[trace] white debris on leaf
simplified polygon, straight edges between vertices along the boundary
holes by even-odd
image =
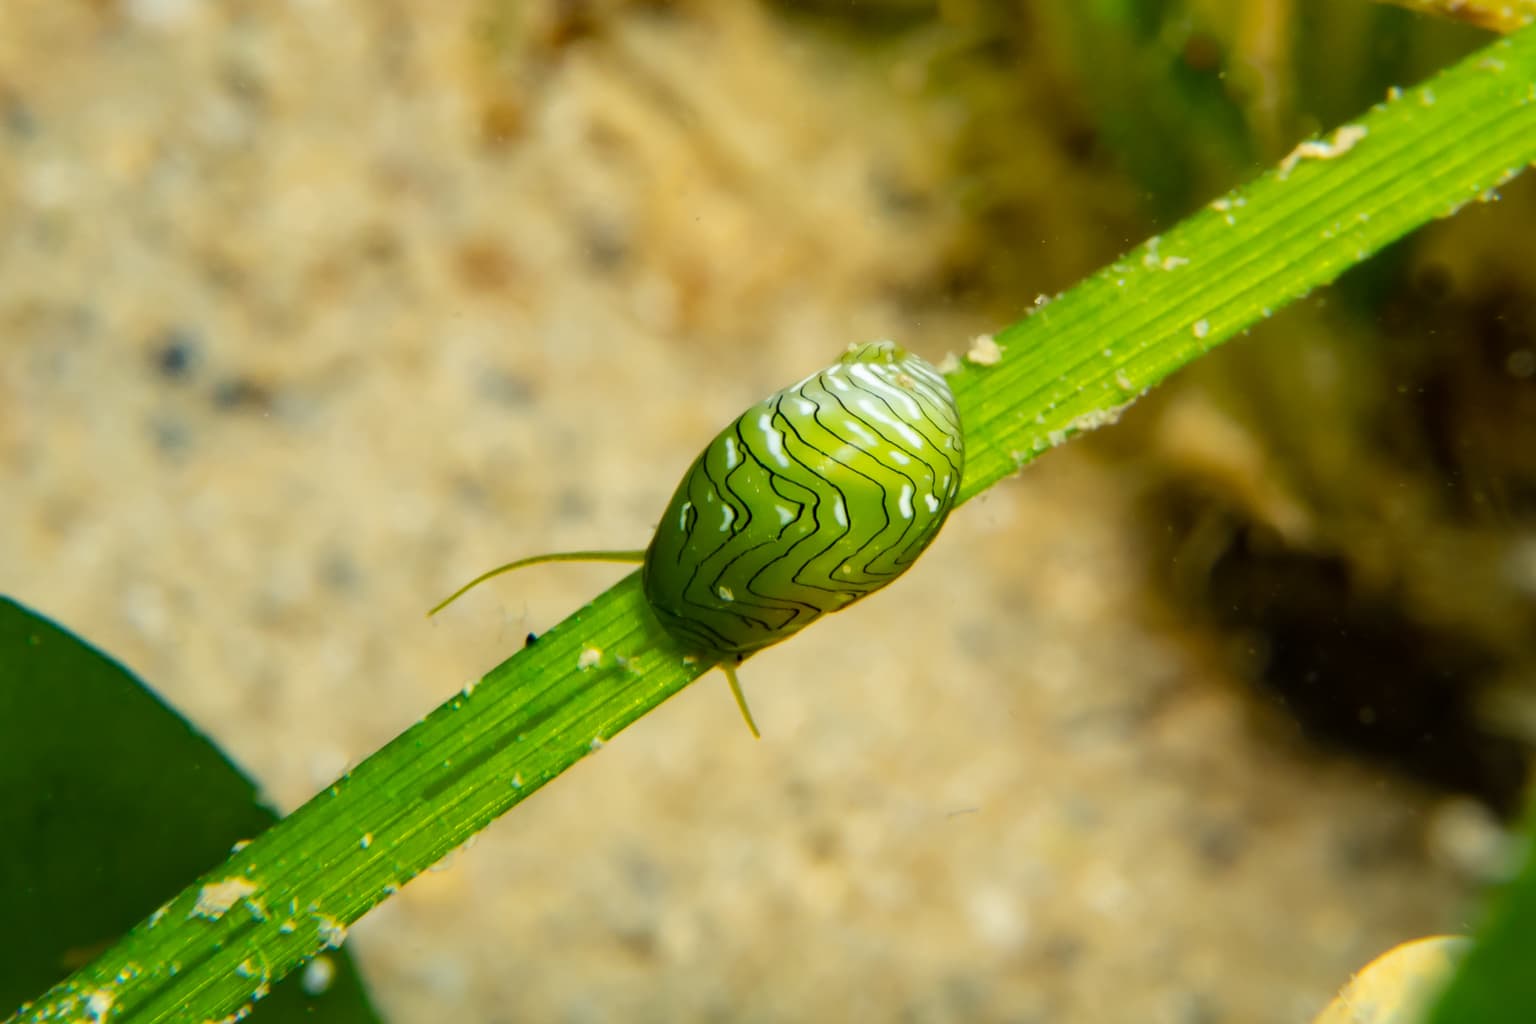
[[[86,1020],[94,1022],[106,1020],[108,1015],[112,1011],[115,1001],[114,995],[105,990],[97,990],[92,992],[86,1001],[85,1008]]]
[[[1000,362],[1002,357],[1002,350],[991,334],[982,334],[973,339],[970,349],[966,353],[966,360],[976,365],[983,366],[992,366]]]
[[[212,921],[218,920],[239,901],[255,893],[259,887],[253,882],[244,878],[231,878],[207,884],[200,888],[197,900],[188,917],[203,917]]]
[[[1111,408],[1091,411],[1074,418],[1069,425],[1068,430],[1075,433],[1087,432],[1117,423],[1123,414],[1134,402],[1134,400]]]
[[[1337,129],[1328,140],[1308,140],[1301,143],[1284,158],[1279,165],[1278,176],[1282,180],[1288,177],[1297,164],[1306,159],[1328,160],[1345,154],[1368,135],[1368,129],[1363,125],[1345,125]]]
[[[317,922],[317,935],[323,945],[332,948],[340,948],[347,936],[347,929],[344,923],[325,915],[315,915]]]
[[[604,653],[599,649],[591,646],[584,648],[579,655],[577,665],[578,669],[585,670],[600,665]]]

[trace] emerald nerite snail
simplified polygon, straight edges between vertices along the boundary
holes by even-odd
[[[642,551],[587,551],[547,554],[518,560],[483,573],[432,609],[433,614],[482,581],[516,568],[552,561],[643,562],[643,589],[649,605],[669,634],[685,647],[722,667],[749,728],[758,735],[733,668],[749,654],[787,638],[825,614],[842,608],[892,582],[909,567],[934,538],[954,505],[963,470],[963,437],[954,398],[942,375],[933,366],[887,341],[852,346],[837,363],[754,404],[709,443],[679,483],[648,547]]]

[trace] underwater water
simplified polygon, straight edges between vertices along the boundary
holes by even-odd
[[[211,737],[287,812],[628,570],[548,566],[486,585],[431,622],[424,610],[483,567],[546,550],[643,547],[680,474],[721,423],[860,340],[892,338],[937,363],[1338,122],[1481,42],[1474,30],[1387,8],[1314,4],[1270,31],[1209,3],[1131,4],[1128,22],[1034,5],[871,4],[649,3],[234,4],[127,0],[11,6],[0,24],[0,588],[112,652]],[[1191,370],[1090,443],[1070,445],[960,509],[909,577],[741,668],[763,741],[751,741],[719,676],[706,676],[362,919],[348,944],[384,1020],[1291,1021],[1310,1019],[1355,969],[1397,942],[1464,927],[1526,780],[1536,601],[1536,272],[1522,256],[1536,196],[1523,178],[1503,198],[1415,236]]]

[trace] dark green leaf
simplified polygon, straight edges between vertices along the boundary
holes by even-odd
[[[12,1009],[84,965],[205,870],[228,857],[232,845],[265,831],[278,817],[260,802],[255,788],[217,748],[115,662],[60,627],[5,598],[0,599],[0,837],[0,921],[0,1008]],[[293,979],[277,986],[261,1007],[260,1021],[376,1022],[350,958],[338,953],[335,978],[323,996],[308,997]]]

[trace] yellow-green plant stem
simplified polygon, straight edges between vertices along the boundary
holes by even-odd
[[[460,693],[164,906],[96,960],[19,1012],[18,1020],[216,1021],[261,997],[269,983],[344,937],[346,927],[397,888],[708,668],[690,661],[646,611],[636,572]],[[967,471],[961,500],[976,495],[1073,433],[1110,421],[1121,406],[1180,367],[1420,225],[1489,193],[1536,158],[1536,30],[1527,29],[1494,43],[1418,89],[1406,92],[1149,242],[996,337],[1004,351],[995,366],[964,365],[951,376],[967,432]]]

